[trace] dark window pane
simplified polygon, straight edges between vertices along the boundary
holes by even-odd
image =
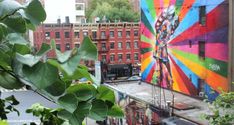
[[[113,38],[114,36],[114,31],[110,31],[110,37]]]
[[[199,57],[200,57],[204,59],[205,57],[205,41],[199,41]]]
[[[200,25],[205,26],[206,22],[206,6],[200,6],[199,9],[199,24],[202,24]]]
[[[79,38],[79,32],[74,32],[75,37],[78,38]]]
[[[70,37],[70,33],[69,32],[65,32],[65,38],[69,38]]]
[[[60,32],[55,32],[55,38],[60,38]]]
[[[114,42],[110,43],[110,48],[113,49],[114,49]]]

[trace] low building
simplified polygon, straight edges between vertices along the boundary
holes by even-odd
[[[56,42],[56,47],[63,52],[71,49],[75,47],[79,47],[82,41],[85,36],[89,36],[97,47],[98,51],[98,60],[102,62],[102,68],[104,73],[107,78],[108,74],[115,74],[115,77],[129,76],[135,74],[139,74],[140,68],[139,69],[140,59],[140,52],[139,23],[91,23],[73,24],[68,22],[62,23],[58,19],[58,23],[52,24],[43,24],[37,28],[37,29],[34,33],[34,42],[35,48],[39,49],[43,41],[44,42],[49,43],[53,38]],[[94,66],[94,61],[84,61],[85,64],[90,67]],[[47,57],[54,57],[55,55],[52,51]]]

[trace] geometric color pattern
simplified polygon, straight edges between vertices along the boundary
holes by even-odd
[[[141,0],[141,56],[141,73],[142,80],[152,84],[158,85],[165,88],[171,88],[176,91],[192,96],[198,96],[199,92],[203,91],[211,101],[222,91],[228,91],[228,80],[227,76],[228,64],[228,3],[224,0]],[[200,24],[199,19],[201,6],[205,7],[205,18],[206,22],[204,26]],[[204,44],[204,59],[199,54],[199,49],[201,40]]]

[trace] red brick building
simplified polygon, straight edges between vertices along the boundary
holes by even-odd
[[[43,41],[47,42],[49,43],[51,39],[55,39],[56,43],[56,47],[63,52],[70,49],[74,47],[79,47],[80,44],[85,36],[89,36],[96,45],[98,49],[98,58],[104,65],[103,69],[112,74],[120,74],[117,76],[125,76],[129,74],[131,75],[138,72],[138,65],[140,62],[140,50],[139,43],[140,39],[139,30],[139,23],[99,23],[101,24],[96,23],[88,24],[90,23],[84,24],[61,24],[44,24],[39,27],[34,33],[34,44],[36,48],[39,48]],[[85,64],[92,67],[94,62],[87,62],[86,60]],[[47,56],[52,57],[55,55],[51,53]]]

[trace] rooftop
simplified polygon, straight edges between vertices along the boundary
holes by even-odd
[[[115,82],[107,84],[104,85],[106,85],[114,90],[125,94],[134,99],[145,102],[148,104],[151,104],[157,107],[159,107],[161,102],[161,108],[167,104],[164,104],[168,101],[172,101],[173,97],[173,93],[174,95],[174,107],[181,105],[188,106],[186,110],[175,108],[174,109],[174,113],[175,115],[194,122],[198,124],[208,124],[208,122],[201,119],[201,114],[205,114],[210,112],[206,103],[201,100],[193,98],[183,94],[177,92],[173,92],[169,90],[165,89],[161,89],[161,95],[165,94],[165,100],[163,96],[162,95],[160,99],[160,88],[156,86],[144,82],[140,82],[142,83],[138,85],[139,81],[118,81],[120,82]]]

